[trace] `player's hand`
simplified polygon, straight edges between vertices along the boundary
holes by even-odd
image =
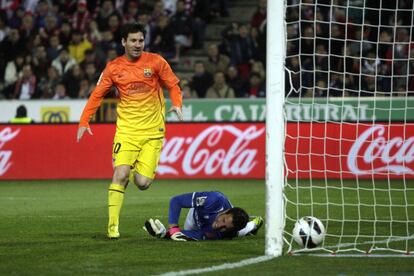
[[[152,218],[145,222],[143,229],[149,233],[151,235],[158,238],[163,238],[165,237],[167,232],[165,226],[157,219],[153,220]]]
[[[183,114],[181,108],[180,108],[176,106],[172,106],[168,111],[168,113],[173,112],[175,112],[179,121],[183,121]]]
[[[178,241],[189,241],[194,240],[188,237],[184,234],[181,232],[177,232],[170,236],[171,240]]]
[[[86,130],[90,135],[94,135],[93,134],[91,130],[90,127],[82,127],[82,126],[78,128],[77,137],[77,142],[79,142]]]
[[[166,238],[170,238],[171,240],[178,241],[189,241],[193,240],[192,238],[188,237],[184,234],[182,233],[180,228],[177,226],[172,226],[174,227],[170,227],[166,234]]]

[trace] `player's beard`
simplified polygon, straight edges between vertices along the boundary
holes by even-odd
[[[129,57],[134,60],[138,59],[141,55],[142,53],[142,49],[131,49],[129,52]]]

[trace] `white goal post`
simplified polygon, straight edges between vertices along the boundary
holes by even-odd
[[[296,254],[319,252],[340,255],[414,256],[414,49],[414,4],[412,0],[267,0],[266,121],[266,201],[265,254],[269,256],[280,256],[287,253]],[[302,249],[294,242],[292,231],[295,221],[304,216],[314,216],[321,220],[326,229],[325,240],[317,248]]]
[[[266,220],[266,243],[265,254],[271,256],[279,256],[282,254],[283,242],[284,218],[283,188],[284,182],[284,160],[283,156],[285,125],[283,113],[284,97],[285,97],[284,84],[285,32],[284,22],[285,12],[284,1],[280,0],[269,0],[267,6],[267,30],[266,89],[267,93],[266,98],[266,190],[266,218],[271,218]]]

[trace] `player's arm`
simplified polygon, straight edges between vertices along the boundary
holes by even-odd
[[[175,112],[179,120],[181,121],[183,120],[182,107],[182,96],[181,89],[179,86],[179,80],[173,72],[167,61],[159,55],[158,68],[158,74],[161,80],[168,90],[172,104],[171,108],[166,112]]]
[[[189,208],[193,207],[193,198],[196,193],[185,193],[187,194],[183,194],[175,196],[170,200],[169,209],[169,220],[168,218],[169,227],[178,227],[178,223],[182,207],[183,208]]]
[[[92,132],[89,125],[90,120],[100,106],[104,97],[112,86],[113,84],[109,67],[107,66],[101,75],[99,79],[95,88],[91,94],[83,111],[80,120],[78,128],[77,137],[77,142],[79,142],[86,130],[92,136]]]

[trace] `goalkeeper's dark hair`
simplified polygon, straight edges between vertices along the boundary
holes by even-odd
[[[249,220],[249,217],[247,213],[244,209],[237,207],[233,207],[226,212],[233,215],[233,226],[234,224],[233,230],[235,231],[239,231],[245,227]]]
[[[144,26],[140,24],[136,23],[126,23],[128,24],[124,24],[121,29],[121,38],[124,38],[122,39],[127,40],[128,35],[131,33],[136,33],[141,32],[145,39],[146,33],[146,31]]]

